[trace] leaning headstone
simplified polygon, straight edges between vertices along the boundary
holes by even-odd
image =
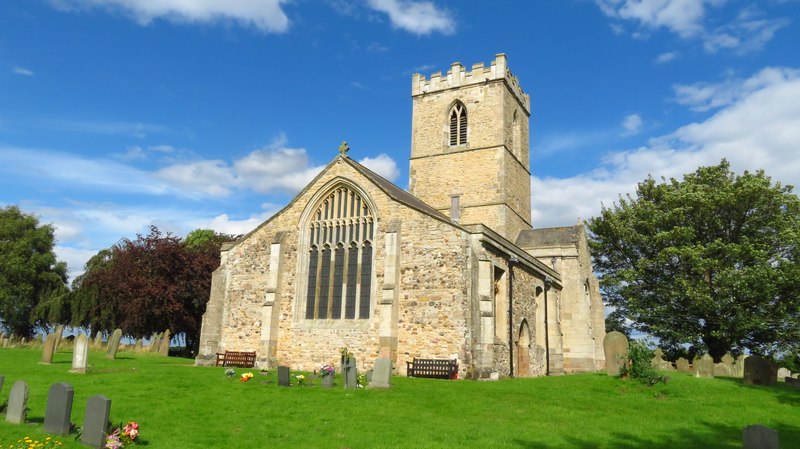
[[[143,340],[141,339],[137,339],[133,347],[133,351],[137,352],[141,352],[142,350],[143,344]]]
[[[105,447],[110,413],[111,400],[101,395],[96,395],[87,399],[83,430],[81,434],[81,442],[86,445],[96,448],[101,448]]]
[[[693,365],[694,365],[695,377],[702,378],[714,378],[714,365],[713,360],[709,354],[705,354],[701,357],[695,359]]]
[[[788,369],[782,367],[777,370],[777,378],[779,381],[783,381],[785,377],[791,377],[792,372]]]
[[[116,329],[112,335],[109,339],[107,352],[106,357],[113,360],[116,356],[119,346],[122,335],[121,329]]]
[[[82,334],[75,338],[73,351],[72,366],[70,372],[77,373],[85,373],[86,371],[88,359],[88,338]]]
[[[688,360],[682,357],[676,360],[676,365],[677,369],[679,372],[688,373],[692,372],[691,367]]]
[[[57,383],[52,385],[49,391],[44,422],[44,429],[46,432],[60,435],[67,435],[70,431],[70,422],[74,391],[72,387],[66,383]]]
[[[291,386],[290,379],[290,371],[289,367],[283,366],[278,366],[278,385],[281,386],[287,387]]]
[[[724,363],[715,363],[713,370],[714,377],[731,377],[731,367]]]
[[[44,346],[43,345],[42,357],[40,363],[45,364],[52,364],[53,354],[55,350],[57,337],[56,338],[56,334],[50,334],[46,335]]]
[[[777,365],[766,359],[759,356],[750,356],[745,359],[744,368],[744,383],[752,385],[771,385],[777,382]]]
[[[158,351],[162,356],[168,356],[169,352],[169,348],[171,337],[170,330],[166,329],[161,340],[160,345]]]
[[[390,359],[382,357],[376,360],[374,365],[372,377],[369,383],[369,388],[390,388],[391,369],[392,365]]]
[[[28,385],[23,381],[16,381],[10,390],[8,402],[6,408],[6,421],[13,424],[23,424],[25,421],[27,412],[28,390]]]
[[[55,334],[56,338],[55,347],[54,352],[57,352],[63,336],[64,329],[64,325],[60,324],[56,326],[54,334]]]
[[[356,362],[355,357],[350,356],[345,363],[345,372],[343,373],[344,381],[344,388],[358,388],[358,380],[357,375]]]
[[[619,331],[612,331],[614,332],[607,333],[603,340],[603,344],[605,356],[606,371],[609,376],[615,376],[619,375],[620,359],[627,350],[629,345],[627,337]]]
[[[98,331],[93,341],[93,344],[95,348],[101,348],[103,344],[103,337],[102,332]]]
[[[159,350],[160,346],[161,338],[161,334],[159,333],[155,333],[151,338],[149,352],[156,352]]]
[[[743,428],[743,449],[779,449],[779,440],[777,431],[762,425],[751,425]]]

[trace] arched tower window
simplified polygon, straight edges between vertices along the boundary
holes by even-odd
[[[466,145],[467,137],[467,115],[466,108],[462,102],[456,102],[451,109],[449,114],[450,136],[450,146]]]
[[[372,246],[375,231],[374,214],[359,193],[344,184],[334,188],[321,199],[313,211],[309,225],[308,270],[305,319],[368,319],[370,314],[373,253]]]

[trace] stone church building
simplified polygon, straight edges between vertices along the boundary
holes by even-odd
[[[348,347],[355,355],[360,369],[370,369],[378,356],[391,358],[398,374],[405,375],[406,363],[414,358],[458,359],[460,377],[531,376],[593,370],[603,368],[604,308],[593,272],[583,225],[542,229],[532,228],[529,140],[530,99],[508,69],[506,56],[500,53],[489,67],[477,63],[470,71],[456,62],[446,74],[412,75],[413,106],[409,188],[407,192],[349,158],[344,143],[338,155],[284,208],[241,239],[222,248],[221,265],[213,274],[212,290],[204,317],[197,365],[214,364],[217,351],[256,351],[259,367],[282,365],[310,371],[338,360],[340,347]]]

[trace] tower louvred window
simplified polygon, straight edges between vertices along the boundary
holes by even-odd
[[[467,138],[467,116],[466,109],[463,103],[457,102],[452,108],[449,115],[450,131],[450,145],[453,146],[462,145],[466,144]]]
[[[343,185],[334,188],[320,200],[312,214],[309,232],[307,293],[305,312],[305,319],[369,319],[371,307],[371,284],[373,256],[372,245],[374,238],[374,214],[364,199],[355,191],[347,186]]]

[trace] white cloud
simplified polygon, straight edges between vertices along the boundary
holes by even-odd
[[[748,79],[725,86],[724,100],[714,103],[721,109],[704,121],[686,125],[671,133],[652,140],[644,147],[607,154],[598,168],[590,172],[564,179],[532,177],[534,226],[539,227],[572,225],[578,218],[586,219],[599,214],[601,203],[610,206],[617,200],[620,194],[633,193],[637,183],[650,174],[657,179],[662,176],[679,178],[701,166],[716,165],[725,157],[736,172],[762,169],[775,180],[785,184],[800,185],[800,160],[797,156],[797,144],[800,140],[800,70],[781,68],[765,68]],[[714,93],[704,97],[701,103],[713,102]],[[719,85],[705,84],[711,92],[719,91]]]
[[[98,250],[76,248],[67,246],[56,245],[53,249],[56,255],[58,260],[63,261],[67,263],[69,279],[74,279],[84,273],[84,267],[87,261],[92,257],[97,254]]]
[[[146,137],[152,133],[161,133],[169,131],[166,127],[159,125],[137,122],[111,121],[58,121],[50,123],[50,126],[56,129],[74,132],[108,135],[122,135],[140,138]]]
[[[400,172],[395,161],[389,156],[383,153],[374,158],[368,157],[363,158],[359,162],[366,167],[376,173],[390,181],[394,182],[399,176]]]
[[[696,111],[705,111],[729,105],[751,94],[768,86],[783,82],[800,76],[800,70],[780,67],[776,68],[768,67],[760,71],[755,75],[745,80],[739,79],[731,79],[718,83],[697,83],[689,85],[674,85],[675,99],[679,104],[685,105]]]
[[[658,64],[664,64],[672,61],[676,59],[679,55],[679,53],[674,51],[670,51],[672,52],[666,52],[658,55],[656,58],[655,62]]]
[[[18,75],[27,76],[33,76],[34,74],[35,73],[31,70],[27,68],[19,66],[15,66],[12,68],[12,72]]]
[[[437,32],[444,34],[453,34],[456,29],[456,24],[450,12],[439,8],[430,1],[402,0],[368,0],[367,4],[372,8],[388,15],[393,27],[401,29],[419,35],[425,35]]]
[[[289,26],[289,20],[282,8],[282,4],[289,0],[197,0],[193,1],[181,0],[50,0],[56,7],[65,10],[99,7],[115,11],[120,11],[131,16],[140,24],[147,25],[157,18],[179,23],[211,23],[228,20],[248,26],[253,26],[264,32],[285,32]]]
[[[702,21],[705,14],[704,3],[711,3],[700,0],[596,0],[597,4],[607,16],[619,19],[636,21],[642,26],[655,29],[665,28],[683,37],[690,37],[699,34],[703,29]]]
[[[155,178],[166,182],[183,190],[188,190],[193,194],[200,193],[220,197],[228,196],[231,192],[231,188],[235,183],[234,173],[223,160],[203,160],[189,163],[174,164],[159,170],[154,174]]]
[[[623,135],[629,136],[636,134],[640,132],[643,124],[642,118],[637,114],[631,114],[626,116],[623,120],[621,124],[624,130]]]

